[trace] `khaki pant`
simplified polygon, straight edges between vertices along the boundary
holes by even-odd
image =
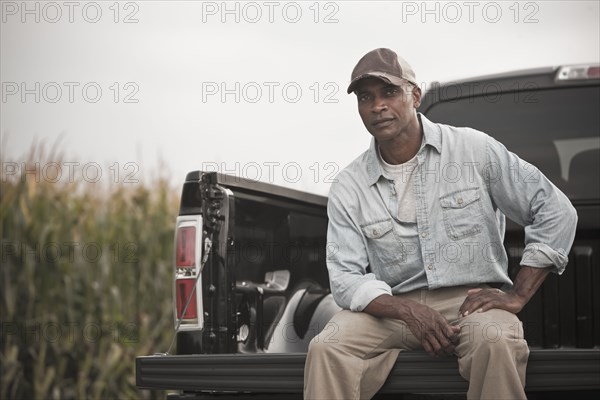
[[[304,399],[368,399],[375,395],[385,381],[401,351],[422,349],[420,343],[402,320],[374,317],[366,313],[343,310],[334,316],[320,334],[311,341],[306,362],[304,384]],[[417,301],[436,309],[450,322],[461,326],[459,343],[456,347],[460,374],[469,382],[468,399],[524,399],[525,374],[529,350],[523,337],[522,324],[514,314],[503,310],[493,309],[483,313],[475,313],[463,318],[458,318],[459,308],[466,296],[467,286],[432,290],[418,290],[399,296]]]

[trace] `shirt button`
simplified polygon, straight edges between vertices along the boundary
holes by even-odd
[[[378,231],[375,229],[374,228],[372,232],[373,234],[374,235],[378,235]]]
[[[422,232],[421,235],[422,238],[426,238],[427,237],[427,233],[426,232]]]
[[[427,266],[428,270],[432,270],[433,269],[433,265],[431,264],[430,264]]]
[[[460,206],[463,202],[463,199],[462,198],[458,198],[457,201]]]

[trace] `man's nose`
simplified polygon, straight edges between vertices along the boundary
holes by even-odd
[[[380,113],[383,111],[387,110],[387,105],[383,99],[376,99],[376,100],[373,105],[372,110],[375,113]]]

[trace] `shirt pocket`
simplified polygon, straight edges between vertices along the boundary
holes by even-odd
[[[482,206],[480,197],[479,188],[471,188],[454,192],[440,197],[440,201],[446,233],[452,240],[458,240],[478,234],[482,231],[482,227],[481,222],[483,218]]]
[[[361,225],[362,232],[366,238],[370,264],[373,271],[379,268],[390,265],[398,264],[401,260],[401,253],[399,250],[399,242],[393,230],[392,220],[384,220],[377,222]]]

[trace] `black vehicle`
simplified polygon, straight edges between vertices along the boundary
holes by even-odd
[[[326,259],[329,248],[326,238],[326,198],[237,177],[197,171],[186,175],[176,233],[176,253],[174,263],[174,323],[177,334],[177,355],[161,354],[136,358],[136,381],[140,388],[179,390],[172,398],[263,396],[273,395],[301,398],[305,357],[308,344],[338,309],[328,289]],[[577,232],[565,273],[559,277],[552,274],[520,314],[531,351],[526,389],[530,398],[562,398],[572,391],[580,398],[600,395],[600,291],[600,244],[600,66],[579,65],[517,72],[432,86],[424,95],[420,109],[431,121],[479,129],[495,137],[522,158],[535,165],[569,197],[579,214]],[[468,384],[459,374],[455,357],[433,358],[423,352],[403,352],[378,397],[413,398],[414,394],[465,394]],[[508,222],[505,243],[509,259],[509,272],[514,278],[523,249],[523,228]]]

